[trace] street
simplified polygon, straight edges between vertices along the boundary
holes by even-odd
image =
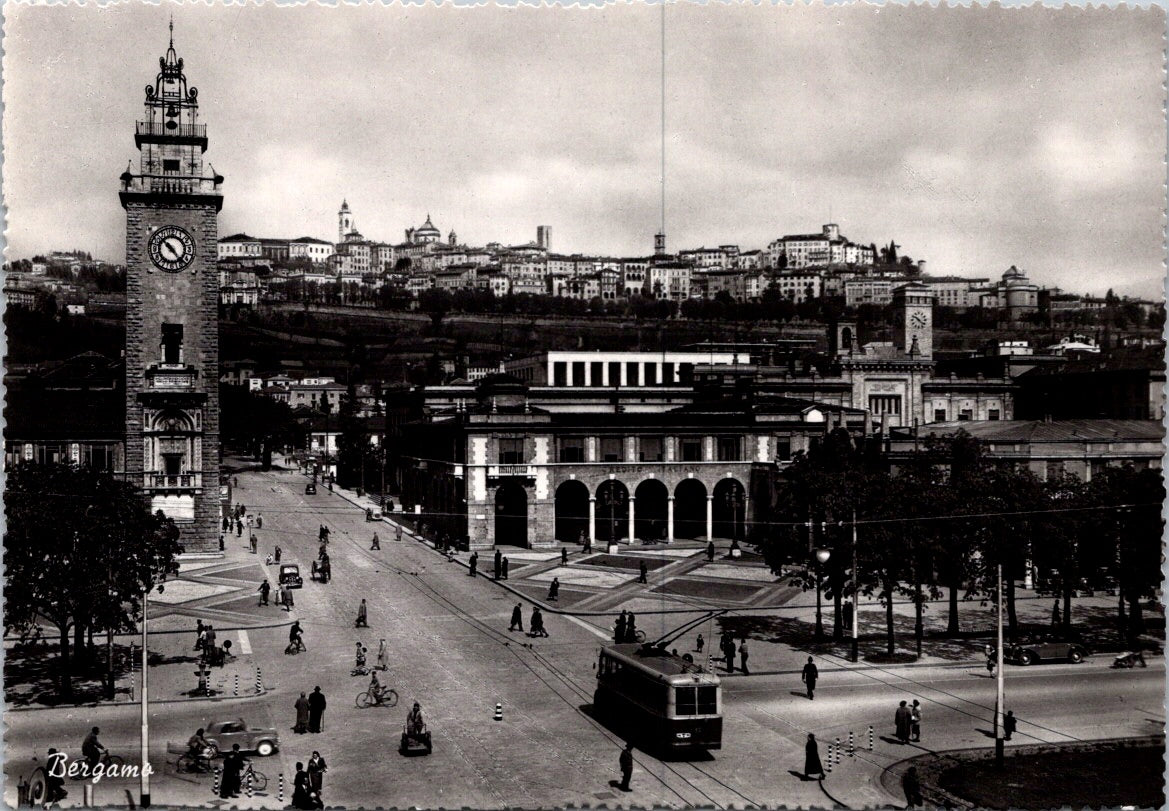
[[[391,525],[366,523],[363,511],[322,487],[316,496],[303,495],[305,478],[289,472],[239,474],[235,500],[265,517],[254,575],[259,585],[264,554],[280,544],[284,562],[298,562],[305,580],[292,615],[303,625],[308,652],[286,657],[287,625],[250,630],[251,660],[262,668],[268,693],[252,699],[164,703],[151,706],[152,800],[157,804],[210,804],[210,776],[176,775],[165,754],[167,741],[185,741],[198,725],[235,717],[280,730],[281,750],[254,763],[271,779],[265,795],[239,801],[242,807],[276,807],[276,774],[283,773],[287,801],[296,764],[318,750],[329,764],[323,791],[326,804],[351,806],[511,807],[630,803],[641,806],[816,805],[885,805],[904,802],[882,790],[878,778],[883,767],[928,750],[991,746],[994,683],[981,664],[847,668],[828,658],[820,660],[821,678],[814,702],[805,698],[798,673],[724,679],[725,715],[723,747],[704,760],[666,762],[637,751],[632,793],[626,796],[609,785],[616,777],[620,739],[589,717],[597,650],[607,637],[607,620],[546,615],[549,639],[533,639],[506,630],[517,596],[410,539],[396,544]],[[1110,670],[1110,657],[1098,656],[1082,664],[1008,668],[1005,704],[1021,721],[1013,744],[1146,735],[1163,729],[1163,659],[1151,660],[1148,670]],[[8,713],[7,800],[15,804],[15,781],[50,744],[75,754],[88,727],[101,725],[103,743],[132,764],[138,757],[138,704]],[[371,664],[384,637],[390,653],[390,669],[381,679],[401,695],[398,707],[357,709],[353,698],[368,685],[368,677],[351,677],[355,640],[368,647]],[[826,762],[831,741],[855,733],[856,757],[844,756],[822,785],[799,778],[807,732],[815,733]],[[396,752],[406,714],[414,701],[420,702],[435,742],[432,756],[408,759]],[[293,734],[293,701],[319,684],[329,701],[322,734]],[[890,741],[898,701],[921,699],[924,712],[922,743],[908,745]],[[329,527],[333,581],[323,585],[308,578],[320,524]],[[120,804],[137,793],[137,780],[104,781],[96,790],[98,804]],[[362,598],[368,602],[369,629],[353,628]],[[80,804],[80,784],[71,783],[67,804]],[[381,551],[368,549],[375,528],[381,538]],[[189,647],[190,635],[160,643]],[[503,721],[492,720],[496,702],[503,703]],[[868,725],[875,727],[874,749],[868,751]],[[272,622],[288,622],[288,615],[274,611]]]

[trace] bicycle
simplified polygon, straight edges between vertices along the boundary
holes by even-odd
[[[247,761],[247,766],[240,774],[240,786],[245,788],[248,784],[248,776],[251,775],[251,787],[253,791],[263,792],[266,788],[268,779],[264,773],[254,768],[250,761]]]
[[[213,769],[210,756],[202,754],[193,754],[188,751],[180,756],[176,762],[176,771],[180,772],[195,773],[210,773]]]
[[[107,750],[103,750],[98,759],[98,765],[102,766],[104,770],[108,771],[113,767],[120,773],[125,765],[125,761],[121,756],[113,755]],[[84,779],[90,776],[86,772],[88,768],[88,761],[83,757],[82,762],[87,768],[79,770],[77,774],[69,774],[74,779]]]
[[[376,706],[393,707],[397,705],[399,697],[395,690],[391,688],[387,688],[382,691],[380,698],[374,698],[368,690],[362,692],[357,695],[355,701],[356,707],[362,709],[372,706]]]
[[[307,652],[307,648],[304,643],[303,640],[298,637],[297,639],[289,643],[284,652],[287,655],[295,655],[302,651]]]

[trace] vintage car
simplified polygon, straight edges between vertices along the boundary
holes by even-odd
[[[279,585],[289,588],[299,588],[303,586],[303,581],[297,564],[281,564],[279,572],[279,577],[278,581]]]
[[[1081,663],[1088,652],[1080,642],[1061,639],[1053,635],[1043,635],[1023,639],[1018,642],[1006,643],[1004,650],[1004,660],[1026,666],[1042,661],[1063,661],[1073,663]],[[994,657],[996,648],[992,645],[987,645],[987,657]]]
[[[306,483],[304,491],[306,495],[315,495],[317,492],[317,488],[315,482]]]
[[[265,757],[274,753],[279,745],[278,732],[273,728],[249,727],[241,717],[233,720],[217,722],[208,725],[204,736],[213,751],[212,757],[231,751],[233,744],[239,744],[241,751],[253,751],[257,754]]]

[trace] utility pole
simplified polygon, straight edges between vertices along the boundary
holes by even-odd
[[[996,766],[1002,767],[1004,763],[1004,734],[1002,721],[1004,712],[1004,676],[1003,606],[1002,568],[1001,563],[996,566],[997,591],[996,606],[997,624],[996,673],[997,679],[994,726],[995,736],[995,760]]]
[[[147,608],[148,598],[151,588],[144,590],[142,608],[142,649],[141,702],[141,726],[140,807],[145,808],[150,806],[150,790],[149,779],[150,773],[149,748],[148,681]]]
[[[858,550],[857,535],[856,512],[854,507],[852,517],[852,568],[853,606],[851,620],[851,641],[850,658],[853,663],[857,663],[859,659],[859,638],[858,634],[859,624],[858,618],[859,610],[859,595]]]

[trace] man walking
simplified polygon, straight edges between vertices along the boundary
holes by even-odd
[[[638,583],[647,583],[647,571],[648,571],[646,562],[644,560],[639,563],[639,576]]]
[[[911,712],[907,705],[907,701],[902,700],[895,714],[895,735],[902,744],[909,742],[909,735],[911,719]]]
[[[502,562],[502,579],[507,580],[509,577],[508,572],[509,564],[509,560],[507,557],[503,557]]]
[[[547,601],[558,601],[558,596],[560,585],[558,578],[555,576],[549,587],[549,591],[547,597]]]
[[[473,552],[470,557],[469,562],[469,576],[474,577],[477,575],[478,552]]]
[[[524,631],[522,620],[522,603],[517,603],[512,612],[509,631],[519,630],[520,632]]]
[[[536,637],[536,636],[545,637],[549,636],[544,627],[542,613],[538,607],[533,607],[530,623],[531,627],[531,636]]]
[[[270,584],[267,580],[264,580],[258,589],[260,596],[258,606],[265,606],[269,605]]]
[[[310,709],[310,704],[304,692],[301,692],[299,697],[294,704],[296,712],[296,721],[292,731],[298,734],[302,734],[307,731]]]
[[[1016,730],[1017,725],[1017,721],[1012,711],[1008,711],[1003,719],[1004,740],[1009,741]]]
[[[403,531],[401,525],[396,525],[395,540],[397,542],[402,542],[402,537]]]
[[[568,553],[566,547],[561,547],[561,565],[567,565],[568,561]]]
[[[808,733],[807,740],[805,747],[805,756],[804,777],[808,779],[815,775],[822,780],[826,775],[818,753],[818,744],[813,733]]]
[[[377,532],[373,533],[373,535],[370,550],[380,550],[380,540]]]
[[[806,664],[804,665],[801,677],[806,686],[807,694],[809,700],[814,700],[814,692],[818,676],[818,670],[813,660],[813,656],[809,656]]]
[[[354,627],[368,627],[366,599],[362,599],[358,611]]]
[[[500,550],[496,549],[494,557],[494,579],[498,581],[501,577],[502,565],[502,555]]]
[[[622,780],[619,786],[620,790],[627,792],[631,791],[630,782],[633,769],[633,759],[632,755],[633,743],[627,743],[619,758],[619,765],[622,776]]]
[[[250,533],[250,551],[253,555],[257,553],[258,541],[258,537],[254,533]]]
[[[715,555],[715,547],[712,541],[708,542],[707,551],[708,562],[713,562]]]
[[[744,675],[749,675],[748,664],[748,650],[745,637],[740,639],[739,647],[740,665],[742,671]]]
[[[310,707],[308,727],[309,732],[316,733],[321,732],[323,717],[327,704],[325,697],[322,693],[320,687],[316,686],[309,698],[309,709]]]
[[[921,738],[921,718],[922,714],[919,700],[915,699],[912,703],[910,710],[910,740],[919,742]]]
[[[734,659],[736,651],[736,647],[733,639],[728,636],[724,653],[726,660],[726,666],[728,673],[734,673]]]

